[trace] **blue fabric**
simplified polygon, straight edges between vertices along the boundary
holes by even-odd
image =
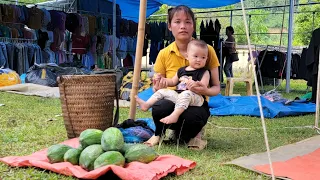
[[[26,77],[26,73],[25,73],[20,76],[21,84],[24,84],[25,82]]]
[[[14,45],[11,43],[6,43],[6,46],[8,58],[8,65],[10,69],[13,69],[14,68],[13,64],[15,63],[13,62],[14,56]]]
[[[211,115],[218,116],[240,115],[255,116],[260,116],[260,112],[256,96],[250,96],[228,97],[219,95],[214,97],[210,97],[209,103],[210,111]],[[260,98],[262,103],[264,116],[267,118],[272,118],[288,116],[308,114],[309,113],[314,113],[316,109],[316,105],[313,103],[304,103],[294,102],[289,105],[284,105],[284,102],[272,102],[268,100],[263,97]],[[221,105],[220,102],[224,102]]]
[[[147,89],[139,93],[138,92],[138,97],[143,100],[146,101],[152,96],[153,92],[152,87],[151,87]]]
[[[230,116],[235,115],[252,116],[256,116],[260,117],[260,112],[256,96],[242,96],[236,97],[232,96],[232,97],[223,96],[220,94],[210,98],[208,103],[210,108],[210,112],[212,116]],[[263,108],[264,117],[269,118],[275,118],[288,116],[301,115],[312,113],[315,113],[316,107],[315,103],[307,103],[304,101],[295,101],[289,104],[290,105],[285,105],[285,102],[272,102],[268,100],[261,96],[261,100]],[[152,88],[151,88],[139,93],[137,96],[145,101],[149,99],[149,98],[153,93]]]
[[[137,127],[130,127],[125,129],[121,128],[118,129],[122,132],[124,138],[124,142],[127,143],[140,143],[145,141],[151,138],[154,133],[151,131],[144,128],[140,126],[135,126]]]
[[[24,71],[22,72],[27,72],[30,66],[28,59],[28,44],[26,43],[24,44],[23,45],[23,57]]]
[[[88,52],[88,53],[82,56],[82,63],[85,67],[86,70],[90,71],[92,66],[94,66],[94,58],[91,52]]]
[[[156,129],[156,127],[154,123],[153,119],[149,118],[138,118],[140,119],[136,119],[138,120],[146,122],[149,128],[150,127],[154,132]]]
[[[118,129],[122,132],[124,139],[124,141],[127,143],[139,143],[144,142],[151,138],[151,137],[154,133],[156,127],[155,126],[153,119],[149,118],[141,118],[136,120],[137,121],[143,121],[147,123],[148,127],[152,129],[153,131],[153,132],[149,129],[138,126],[126,128],[120,128]]]
[[[147,5],[147,9],[146,16],[148,17],[152,14],[157,11],[162,4],[166,4],[170,6],[185,5],[191,8],[213,8],[225,6],[233,4],[240,2],[240,0],[223,0],[225,1],[217,0],[204,0],[200,1],[190,0],[174,0],[176,1],[168,0],[148,0]],[[122,12],[122,17],[129,20],[134,20],[132,21],[138,22],[139,16],[139,10],[140,0],[117,0],[116,3],[120,5],[120,8]],[[114,0],[108,0],[112,2]]]
[[[5,44],[1,42],[0,45],[0,68],[6,68],[10,67],[8,65],[8,60],[7,49]]]
[[[80,12],[80,13],[84,14],[88,13],[92,14],[90,13],[98,13],[99,11],[99,4],[97,3],[92,2],[92,0],[80,0],[82,1],[77,1],[78,5],[78,9]],[[109,8],[108,6],[104,8]],[[81,12],[81,11],[85,11],[86,12]]]
[[[139,15],[140,0],[117,0],[116,3],[119,4],[121,11],[122,18],[124,18],[128,20],[132,20],[138,23]],[[155,0],[148,0],[147,3],[147,9],[146,16],[148,17],[152,14],[157,11],[162,4],[158,2]],[[108,0],[111,2],[114,0]]]

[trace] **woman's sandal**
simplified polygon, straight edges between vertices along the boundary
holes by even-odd
[[[188,148],[195,150],[204,150],[202,149],[206,148],[207,144],[207,140],[203,140],[200,138],[199,138],[195,137],[197,138],[193,138],[189,141],[188,146]]]

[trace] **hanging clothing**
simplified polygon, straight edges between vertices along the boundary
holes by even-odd
[[[48,33],[46,32],[41,31],[43,30],[39,30],[38,33],[39,38],[38,39],[38,44],[42,50],[45,48],[46,48],[46,43],[49,39]]]
[[[42,22],[41,26],[44,28],[47,28],[48,25],[51,21],[51,16],[48,10],[47,10],[43,8],[41,10],[43,11],[43,15]]]
[[[0,42],[0,67],[11,68],[9,69],[15,70],[18,74],[22,74],[28,71],[29,67],[33,65],[36,61],[36,63],[41,63],[42,59],[41,50],[39,46],[35,44],[27,43],[18,43]]]
[[[108,53],[112,54],[113,50],[113,35],[105,35],[106,39],[106,41],[104,45],[104,53]],[[120,39],[116,37],[115,39],[116,49],[119,47]]]
[[[76,13],[68,13],[66,17],[66,22],[65,26],[67,30],[73,33],[75,33],[77,28],[81,25],[80,24],[77,14],[76,16]]]
[[[29,16],[29,20],[27,26],[32,29],[40,29],[42,26],[42,19],[44,15],[44,12],[41,10],[35,7],[33,7],[28,10],[28,11],[30,18]]]
[[[123,59],[123,67],[133,67],[134,66],[133,61],[133,59],[131,55],[130,54],[126,54],[128,55]]]
[[[83,15],[88,17],[89,25],[89,33],[90,35],[94,35],[96,33],[97,25],[97,21],[95,16],[89,15]]]
[[[82,57],[82,63],[85,67],[85,69],[90,71],[92,66],[96,65],[95,64],[94,59],[91,52],[86,53],[88,54],[83,54]]]
[[[1,36],[4,37],[11,38],[11,30],[6,26],[4,26],[0,24],[0,28]]]
[[[117,51],[119,55],[118,58],[120,59],[124,59],[126,56],[128,52],[128,44],[127,37],[120,37],[119,45]]]
[[[78,54],[86,54],[87,50],[89,46],[90,41],[89,36],[84,36],[86,37],[81,36],[77,36],[73,34],[72,37],[72,52]]]
[[[303,79],[307,81],[311,78],[308,78],[307,73],[308,70],[307,69],[306,60],[307,62],[307,53],[308,49],[307,48],[303,48],[300,61],[299,62],[298,66],[299,68],[297,76],[298,79]]]
[[[8,58],[7,49],[5,44],[0,42],[0,66],[1,70],[3,68],[8,68],[9,64],[8,62]]]
[[[99,29],[102,33],[106,33],[107,35],[108,31],[108,18],[103,16],[101,16],[97,18],[97,25],[98,31]]]
[[[308,49],[307,54],[306,63],[308,71],[308,77],[311,77],[312,79],[312,97],[311,101],[314,102],[316,101],[317,83],[318,67],[319,63],[319,59],[320,41],[320,28],[317,29],[312,32],[312,35]]]
[[[83,26],[82,30],[81,35],[84,36],[88,34],[89,34],[89,20],[87,16],[82,16]]]

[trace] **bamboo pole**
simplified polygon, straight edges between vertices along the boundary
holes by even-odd
[[[135,60],[132,89],[130,96],[130,107],[129,118],[131,119],[135,119],[136,109],[136,104],[135,95],[137,95],[139,82],[140,78],[142,60],[142,56],[144,43],[145,27],[146,17],[146,10],[147,0],[140,0],[139,18],[138,29],[138,33]]]
[[[317,85],[316,104],[315,122],[315,128],[318,132],[319,134],[320,130],[319,132],[319,126],[318,128],[319,124],[319,100],[320,88],[319,90],[320,86],[320,62],[318,66]],[[319,59],[320,57],[320,52],[319,54]]]

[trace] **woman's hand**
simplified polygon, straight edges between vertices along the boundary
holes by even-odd
[[[208,94],[207,93],[208,87],[199,81],[189,81],[187,84],[187,88],[193,92],[197,94],[204,95]]]
[[[167,88],[168,86],[168,82],[167,84],[166,78],[162,77],[162,75],[158,73],[157,75],[156,73],[153,79],[153,87],[154,91],[156,91],[160,89]]]

